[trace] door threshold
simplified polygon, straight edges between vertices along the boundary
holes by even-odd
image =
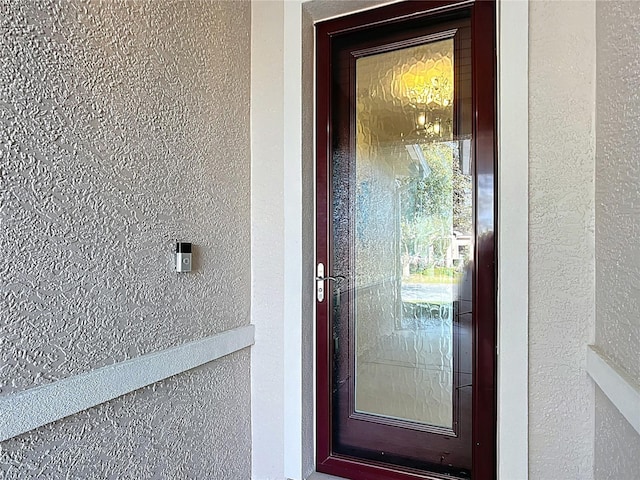
[[[317,472],[313,472],[308,478],[307,476],[307,480],[346,480],[344,478]]]

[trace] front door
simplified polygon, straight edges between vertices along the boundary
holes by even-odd
[[[353,479],[465,478],[486,479],[495,478],[495,304],[495,141],[494,128],[495,100],[494,2],[406,2],[317,24],[317,104],[318,108],[317,155],[317,470]]]

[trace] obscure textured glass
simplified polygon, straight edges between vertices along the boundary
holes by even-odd
[[[453,40],[449,39],[389,52],[362,57],[356,60],[356,164],[342,174],[335,162],[334,180],[356,186],[334,197],[334,233],[337,237],[336,266],[351,265],[355,335],[355,408],[358,412],[449,428],[453,426],[454,364],[454,309],[466,263],[470,260],[472,239],[471,183],[468,140],[454,137],[454,107]],[[343,223],[349,222],[350,239],[339,238]],[[349,258],[339,259],[348,250]]]

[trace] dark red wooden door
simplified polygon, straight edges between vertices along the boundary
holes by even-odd
[[[495,177],[495,97],[494,2],[403,2],[399,4],[317,24],[317,142],[317,259],[321,275],[335,278],[318,281],[317,314],[317,470],[353,479],[458,478],[488,479],[495,477],[495,352],[496,310]]]

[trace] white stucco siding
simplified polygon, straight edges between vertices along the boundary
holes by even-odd
[[[5,261],[0,270],[0,394],[4,400],[20,392],[181,345],[250,323],[250,197],[249,90],[251,10],[249,2],[179,1],[106,2],[2,0],[0,8],[0,250]],[[248,478],[250,468],[249,351],[244,351],[1,443],[0,478],[28,478],[185,477]],[[194,243],[194,272],[179,275],[172,269],[176,240]]]
[[[586,345],[592,341],[594,325],[594,210],[595,2],[534,1],[529,4],[529,345],[529,474],[532,479],[558,478],[580,480],[593,479],[594,387],[586,372]]]
[[[638,135],[640,131],[640,47],[637,40],[640,35],[640,5],[634,0],[596,3],[597,66],[596,131],[596,253],[596,346],[613,364],[627,374],[631,382],[640,383],[640,244],[637,240],[640,233],[640,156],[638,149]],[[608,398],[598,390],[596,400],[595,477],[599,479],[631,479],[640,475],[640,436],[625,419]]]

